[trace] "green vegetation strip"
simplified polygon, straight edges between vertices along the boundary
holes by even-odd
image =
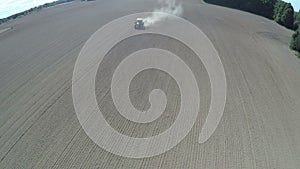
[[[224,6],[237,9],[253,13],[267,18],[272,19],[279,24],[285,26],[286,28],[295,30],[295,32],[292,37],[290,44],[290,48],[296,51],[296,55],[300,58],[300,13],[298,12],[294,12],[292,5],[281,0],[203,0],[208,3]]]

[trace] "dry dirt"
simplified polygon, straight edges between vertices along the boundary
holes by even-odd
[[[108,0],[106,1],[75,2],[48,8],[43,10],[1,25],[0,29],[12,27],[10,31],[0,33],[0,168],[181,168],[250,169],[254,168],[267,169],[294,169],[300,167],[300,62],[289,49],[288,44],[292,32],[267,19],[241,11],[201,3],[197,0],[188,0],[183,3],[184,11],[183,17],[199,27],[210,39],[218,51],[226,72],[227,82],[227,100],[224,115],[217,129],[211,138],[203,144],[197,144],[200,131],[208,112],[210,96],[209,80],[206,71],[201,62],[189,64],[195,67],[195,73],[200,80],[201,109],[194,127],[184,140],[168,152],[154,157],[141,159],[130,159],[114,155],[98,147],[85,133],[79,123],[73,106],[71,84],[74,65],[78,55],[86,40],[99,28],[112,20],[131,13],[150,11],[159,5],[155,0]],[[107,60],[97,76],[96,91],[99,106],[106,112],[104,116],[113,127],[124,134],[136,137],[147,137],[165,130],[170,126],[176,117],[179,94],[177,85],[168,75],[155,71],[145,71],[134,79],[130,88],[133,104],[141,110],[149,107],[147,100],[149,92],[154,88],[161,88],[167,92],[168,104],[166,111],[161,118],[150,124],[132,124],[117,113],[111,101],[109,82],[114,69],[121,60],[126,49],[136,50],[142,45],[151,45],[166,48],[187,57],[193,55],[176,41],[152,35],[130,38],[123,44],[116,46],[115,50],[107,55]]]

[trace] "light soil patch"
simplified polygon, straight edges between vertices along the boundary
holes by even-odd
[[[8,28],[6,28],[0,29],[0,34],[1,34],[7,31],[13,29],[10,27]]]

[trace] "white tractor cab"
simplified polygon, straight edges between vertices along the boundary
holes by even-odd
[[[141,30],[145,29],[143,18],[137,18],[134,24],[134,28],[137,29]]]

